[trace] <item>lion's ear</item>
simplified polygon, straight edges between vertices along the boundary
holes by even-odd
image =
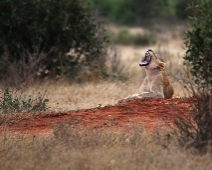
[[[166,64],[167,63],[161,62],[159,59],[158,64],[158,68],[160,69],[164,69]]]

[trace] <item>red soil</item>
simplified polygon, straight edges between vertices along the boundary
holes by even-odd
[[[173,126],[173,122],[177,117],[179,115],[183,116],[187,116],[191,115],[191,107],[194,102],[194,98],[176,98],[172,99],[157,99],[135,100],[126,102],[115,105],[82,110],[65,112],[59,113],[49,113],[37,115],[28,116],[21,119],[13,119],[7,124],[9,131],[19,132],[25,134],[50,134],[54,131],[52,129],[54,125],[64,122],[71,124],[73,127],[77,127],[81,129],[87,127],[92,127],[97,128],[102,127],[106,128],[111,127],[119,129],[129,123],[143,123],[144,127],[151,130],[165,125],[169,125]]]

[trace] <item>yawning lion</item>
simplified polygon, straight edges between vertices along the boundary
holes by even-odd
[[[138,98],[172,98],[174,92],[173,88],[168,79],[167,75],[166,75],[164,70],[165,66],[165,63],[160,61],[155,53],[150,49],[146,51],[144,59],[140,62],[139,66],[144,68],[146,73],[146,76],[140,88],[138,93],[124,99],[119,100],[119,102],[127,101],[130,100]]]

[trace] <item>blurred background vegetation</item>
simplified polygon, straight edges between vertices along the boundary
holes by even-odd
[[[26,81],[48,78],[58,79],[64,77],[78,82],[101,77],[107,78],[119,74],[115,68],[114,57],[117,62],[117,52],[112,56],[108,56],[108,42],[120,45],[133,45],[138,46],[151,45],[157,43],[155,35],[148,31],[141,33],[133,33],[129,30],[131,26],[148,26],[152,24],[156,21],[185,20],[189,12],[185,10],[187,6],[187,1],[181,0],[133,0],[88,0],[84,1],[80,0],[34,0],[30,1],[26,0],[9,0],[0,2],[0,81],[4,84],[20,84]],[[105,31],[103,24],[98,21],[101,20],[115,25],[128,26],[124,28],[115,33],[110,30]],[[112,70],[116,70],[115,73],[107,66],[109,57]]]
[[[87,0],[90,2],[91,6],[92,9],[96,10],[97,15],[108,18],[109,19],[114,22],[119,24],[130,25],[141,25],[146,23],[150,23],[156,19],[186,19],[188,15],[188,11],[184,10],[187,8],[187,0],[148,0],[150,1],[142,0],[100,0],[102,1],[96,0]]]

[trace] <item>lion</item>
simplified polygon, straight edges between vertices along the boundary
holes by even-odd
[[[166,64],[164,62],[160,61],[156,54],[150,49],[149,49],[145,52],[145,56],[144,58],[139,64],[140,67],[143,67],[146,73],[146,76],[141,85],[138,93],[132,95],[132,96],[122,99],[118,101],[119,103],[125,101],[131,100],[139,98],[141,99],[148,98],[164,98],[168,99],[173,97],[174,91],[173,87],[170,83],[168,78],[164,70]]]

